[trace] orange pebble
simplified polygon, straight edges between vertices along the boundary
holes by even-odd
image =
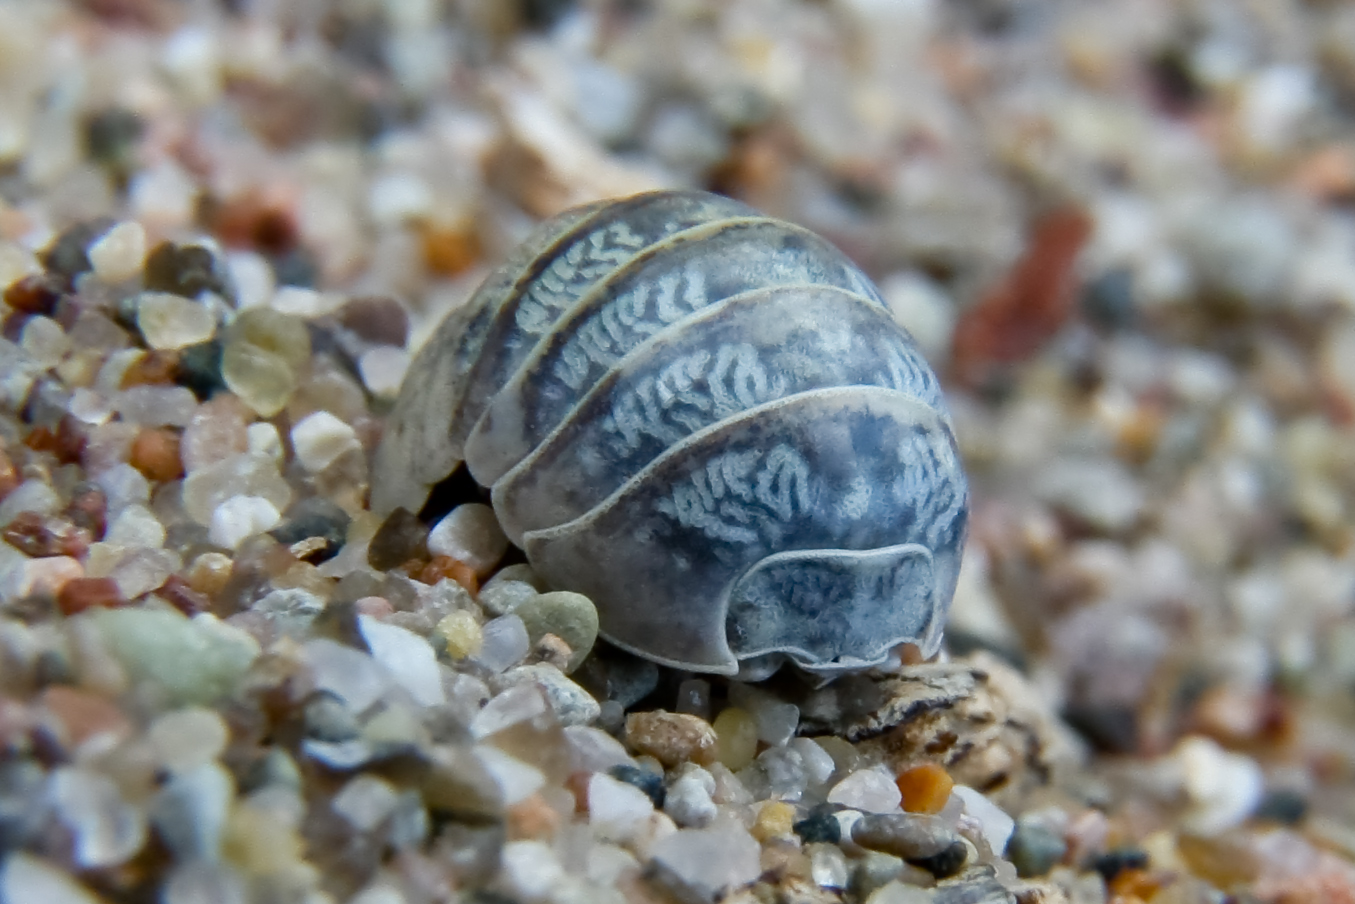
[[[72,579],[63,585],[57,596],[57,606],[64,615],[73,615],[94,607],[109,608],[121,606],[125,602],[118,587],[112,579],[104,577],[83,577]]]
[[[1131,869],[1120,870],[1109,885],[1111,893],[1124,899],[1150,901],[1166,883],[1166,877],[1143,869]]]
[[[553,836],[561,823],[561,816],[546,800],[541,794],[536,793],[509,807],[507,814],[507,832],[510,840],[534,839],[546,839]]]
[[[462,586],[473,595],[478,592],[478,580],[475,570],[469,565],[451,557],[439,555],[434,557],[418,574],[418,579],[425,584],[435,585],[444,578],[450,578]]]
[[[954,781],[942,767],[933,763],[924,763],[906,769],[897,776],[896,782],[902,797],[901,805],[906,811],[924,814],[936,814],[941,812],[950,796]]]
[[[134,440],[129,453],[129,463],[149,479],[159,481],[167,481],[174,480],[183,475],[183,468],[180,456],[180,439],[176,433],[162,429],[145,429],[140,432]]]
[[[132,363],[124,373],[120,385],[124,389],[140,385],[165,385],[173,383],[178,369],[178,353],[174,351],[152,350]]]

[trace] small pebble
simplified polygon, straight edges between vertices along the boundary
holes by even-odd
[[[913,813],[936,814],[941,812],[950,796],[954,782],[944,768],[934,763],[926,763],[903,770],[895,779],[902,798],[901,805],[903,809]]]
[[[898,808],[901,801],[901,795],[892,775],[880,766],[852,772],[831,789],[827,798],[829,802],[870,813],[887,813]]]
[[[737,823],[727,822],[703,829],[684,829],[658,840],[651,849],[651,860],[662,870],[661,877],[671,877],[691,899],[716,900],[722,891],[740,888],[755,881],[761,873],[761,847],[748,831]]]
[[[180,456],[180,440],[178,435],[172,431],[161,429],[145,429],[138,433],[130,449],[128,462],[150,480],[165,482],[177,479],[183,475],[184,469]]]
[[[653,756],[670,769],[687,760],[705,766],[716,760],[716,731],[705,721],[694,716],[660,711],[633,713],[627,716],[625,726],[625,741],[629,747],[639,753]]]
[[[281,463],[284,453],[281,436],[276,426],[266,422],[257,422],[249,425],[246,429],[247,450],[252,454],[266,457]]]
[[[513,580],[500,580],[501,572],[481,588],[478,598],[480,605],[491,615],[502,615],[515,610],[517,606],[537,595],[539,591],[529,582]]]
[[[718,813],[718,809],[712,798],[716,785],[715,780],[708,770],[693,763],[687,763],[678,767],[677,774],[667,789],[663,804],[664,811],[681,827],[701,827],[710,823]]]
[[[210,340],[216,329],[216,316],[209,307],[185,297],[162,292],[145,292],[137,300],[137,326],[152,349],[180,349]]]
[[[850,867],[843,851],[837,845],[823,844],[806,846],[811,862],[811,876],[817,885],[824,889],[837,890],[845,889],[850,879]]]
[[[229,728],[217,711],[196,707],[169,711],[157,717],[148,730],[147,735],[159,758],[160,764],[171,771],[185,771],[216,759],[225,749],[230,736]]]
[[[89,247],[87,253],[95,274],[105,283],[118,283],[133,278],[142,269],[146,254],[146,234],[141,225],[133,221],[118,223],[101,238]]]
[[[1008,842],[1004,856],[1011,861],[1022,878],[1031,878],[1045,875],[1062,860],[1067,850],[1067,844],[1062,835],[1037,821],[1019,820]]]
[[[57,596],[57,606],[64,615],[74,615],[94,607],[109,608],[123,605],[125,601],[120,592],[117,584],[109,577],[79,577],[67,581],[61,588]]]
[[[545,694],[558,721],[564,726],[577,726],[590,724],[600,716],[600,704],[580,686],[568,678],[555,666],[543,663],[536,663],[518,666],[505,671],[500,680],[506,686],[529,682],[536,684]]]
[[[269,531],[269,535],[281,544],[289,547],[310,540],[320,540],[320,545],[308,551],[304,557],[306,561],[317,564],[333,557],[345,543],[348,529],[352,519],[344,510],[326,498],[317,496],[302,500],[287,511],[286,516],[278,526]]]
[[[392,570],[412,560],[428,558],[428,531],[416,515],[402,508],[397,508],[388,515],[377,530],[368,547],[367,560],[371,567],[381,571]]]
[[[317,411],[298,422],[291,428],[290,439],[297,459],[306,470],[315,473],[323,470],[347,452],[360,449],[361,445],[353,428],[326,411]]]
[[[438,522],[427,535],[427,550],[433,554],[447,556],[470,565],[481,578],[488,576],[507,551],[508,541],[489,506],[478,503],[460,505]]]
[[[354,298],[346,303],[339,313],[340,322],[366,342],[389,347],[403,348],[408,340],[409,328],[409,317],[404,306],[394,298],[379,296]]]
[[[361,614],[358,618],[359,629],[375,660],[386,668],[420,706],[433,706],[446,702],[434,651],[425,638],[398,626],[384,623]]]
[[[908,862],[925,870],[939,879],[949,878],[959,873],[969,858],[969,846],[961,840],[952,843],[941,851],[931,856],[914,859]]]
[[[530,651],[530,640],[522,620],[516,614],[510,613],[486,622],[482,627],[481,647],[475,659],[496,675],[522,662]]]
[[[717,739],[717,757],[720,763],[734,771],[741,770],[752,762],[757,750],[757,722],[750,713],[738,707],[727,707],[717,717],[713,726]]]
[[[108,526],[103,542],[125,547],[148,547],[157,548],[164,545],[166,534],[165,528],[149,509],[137,502],[124,507]]]
[[[213,512],[209,529],[209,538],[214,545],[234,550],[246,538],[268,530],[278,524],[281,517],[276,507],[267,499],[259,496],[242,495],[232,497],[219,504]]]
[[[531,640],[535,642],[548,633],[561,638],[572,649],[566,673],[576,670],[594,646],[598,632],[598,615],[593,603],[584,595],[572,592],[558,591],[531,596],[514,608],[513,613],[522,619]]]
[[[864,848],[890,854],[912,862],[935,856],[961,840],[954,830],[938,817],[899,813],[866,813],[853,825],[851,839]]]
[[[480,623],[470,612],[462,610],[451,613],[441,619],[435,627],[433,637],[440,641],[449,656],[454,660],[460,660],[474,655],[479,652],[483,643],[483,633]]]
[[[792,829],[804,844],[817,843],[837,844],[841,839],[841,824],[831,810],[816,810],[804,819],[797,821],[792,825]]]
[[[232,342],[223,347],[221,362],[221,376],[224,384],[250,408],[262,417],[272,417],[282,411],[295,390],[297,379],[294,370],[278,355],[245,342]]]
[[[649,770],[628,764],[619,764],[607,770],[607,774],[616,779],[637,787],[649,797],[655,808],[663,808],[666,797],[666,791],[663,780],[663,776]]]
[[[650,796],[643,790],[630,783],[603,773],[595,773],[589,780],[587,788],[587,801],[591,828],[600,837],[611,841],[625,842],[637,835],[652,814],[654,806]]]
[[[774,838],[785,837],[793,834],[795,821],[795,807],[783,801],[768,801],[760,808],[754,825],[751,830],[754,837],[764,843]]]
[[[363,353],[358,363],[359,370],[363,383],[372,394],[378,397],[393,398],[397,394],[411,362],[409,354],[402,348],[387,346],[378,346]]]

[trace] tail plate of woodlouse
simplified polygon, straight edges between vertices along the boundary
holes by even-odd
[[[542,225],[429,339],[410,368],[375,461],[372,510],[421,509],[432,487],[464,461],[474,479],[489,488],[504,530],[550,586],[586,593],[598,606],[602,635],[625,649],[677,668],[733,675],[745,663],[785,657],[811,672],[830,674],[880,664],[901,642],[917,643],[928,656],[936,650],[955,585],[967,521],[967,487],[937,380],[907,333],[896,324],[868,279],[840,252],[814,234],[713,194],[682,191],[651,193],[565,212]]]

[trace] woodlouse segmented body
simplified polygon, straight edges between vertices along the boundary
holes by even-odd
[[[545,223],[429,339],[410,369],[377,456],[372,505],[377,512],[421,508],[431,488],[464,460],[477,481],[492,488],[493,504],[505,531],[549,584],[589,595],[598,607],[604,637],[655,661],[693,670],[733,674],[745,661],[784,655],[808,670],[829,673],[879,664],[898,643],[911,641],[934,653],[956,581],[967,518],[967,487],[936,378],[905,331],[895,324],[873,286],[839,251],[808,231],[763,216],[735,201],[699,192],[656,192],[568,211]]]

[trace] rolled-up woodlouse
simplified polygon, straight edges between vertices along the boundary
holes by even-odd
[[[913,641],[928,655],[936,650],[957,577],[967,520],[967,486],[936,377],[869,281],[843,254],[813,233],[713,194],[667,190],[569,210],[542,224],[463,306],[448,316],[417,356],[406,378],[375,461],[372,508],[420,510],[433,486],[465,461],[473,478],[488,488],[503,529],[550,586],[586,593],[598,607],[602,636],[626,650],[681,669],[733,675],[743,663],[788,658],[804,669],[829,675],[882,663],[896,645]]]

